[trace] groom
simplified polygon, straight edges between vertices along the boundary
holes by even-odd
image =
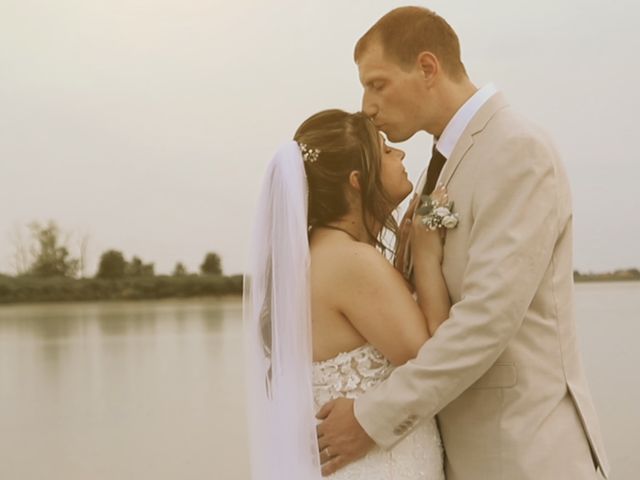
[[[403,6],[385,15],[358,41],[354,53],[364,91],[363,108],[392,142],[403,142],[422,129],[435,136],[435,147],[425,180],[417,189],[429,193],[438,180],[446,186],[460,219],[458,227],[447,232],[442,268],[453,304],[450,315],[415,358],[397,369],[387,380],[355,401],[340,398],[324,406],[317,416],[325,420],[318,427],[320,449],[331,453],[331,459],[321,454],[325,476],[364,455],[375,443],[386,450],[402,440],[421,420],[437,414],[446,456],[447,480],[585,480],[608,476],[608,468],[598,423],[578,353],[573,308],[572,247],[572,211],[568,181],[560,159],[546,134],[513,111],[502,95],[491,84],[478,90],[470,81],[462,64],[457,36],[444,19],[424,8]]]

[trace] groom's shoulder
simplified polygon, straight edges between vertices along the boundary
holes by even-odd
[[[513,152],[529,152],[535,156],[548,161],[559,158],[558,152],[552,137],[544,127],[512,107],[507,107],[497,112],[489,122],[476,140],[480,143],[484,143],[486,150],[490,157],[495,157],[497,162],[503,153],[508,156]]]
[[[554,145],[549,131],[542,125],[517,109],[509,105],[507,107],[497,111],[488,123],[482,133],[485,139],[489,139],[493,138],[493,142],[512,142],[519,139],[525,141],[544,144],[550,146]]]

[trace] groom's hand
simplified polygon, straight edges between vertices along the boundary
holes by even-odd
[[[325,404],[315,416],[323,421],[317,426],[318,439],[323,476],[328,476],[352,462],[365,455],[375,444],[360,425],[355,417],[353,406],[353,399],[339,398]]]

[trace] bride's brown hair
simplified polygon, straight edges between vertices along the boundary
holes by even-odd
[[[384,227],[395,235],[399,226],[391,213],[396,206],[386,193],[382,185],[380,174],[381,166],[381,154],[378,131],[370,118],[362,113],[349,113],[336,109],[320,111],[303,122],[294,135],[294,141],[320,151],[315,161],[305,160],[305,169],[309,187],[308,210],[308,225],[310,229],[336,221],[348,213],[350,207],[347,195],[350,173],[355,170],[359,172],[360,194],[364,224],[369,236],[383,252],[392,250],[382,242],[381,235],[376,236],[371,230],[368,219]]]

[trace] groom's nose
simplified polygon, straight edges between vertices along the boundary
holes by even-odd
[[[375,116],[378,114],[378,109],[374,102],[373,103],[365,92],[362,99],[362,110],[366,115],[375,120]]]

